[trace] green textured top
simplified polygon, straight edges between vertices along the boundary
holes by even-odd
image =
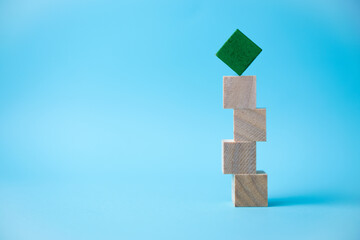
[[[225,43],[215,55],[222,60],[226,64],[239,75],[243,75],[242,74],[259,54],[263,50],[259,47],[252,41],[240,31],[237,29],[232,35]]]

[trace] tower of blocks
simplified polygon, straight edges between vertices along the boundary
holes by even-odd
[[[226,109],[234,109],[234,140],[222,140],[222,170],[224,174],[232,174],[232,199],[235,207],[264,207],[268,206],[267,174],[263,171],[256,171],[256,141],[266,141],[266,108],[256,108],[256,76],[241,76],[242,74],[258,55],[263,50],[237,29],[216,54],[220,59],[240,76],[223,76],[223,107]]]

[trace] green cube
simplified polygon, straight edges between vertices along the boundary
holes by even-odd
[[[241,32],[237,29],[229,39],[225,43],[215,55],[222,60],[226,64],[240,76],[248,67],[259,54],[263,50],[259,47]]]

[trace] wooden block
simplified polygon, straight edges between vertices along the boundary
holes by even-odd
[[[242,141],[244,142],[236,142],[233,140],[222,140],[222,166],[224,174],[256,174],[256,142]]]
[[[232,199],[235,207],[267,207],[268,205],[267,174],[263,171],[257,171],[256,174],[247,174],[233,175],[232,180]]]
[[[260,109],[234,109],[234,141],[266,141],[266,108]]]
[[[256,109],[256,76],[223,76],[223,107],[226,109]]]

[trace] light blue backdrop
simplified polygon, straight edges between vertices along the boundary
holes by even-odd
[[[360,139],[360,4],[357,0],[253,1],[132,1],[32,0],[2,0],[0,4],[0,240],[115,239],[360,239]],[[269,208],[233,208],[231,201],[231,176],[221,173],[221,139],[232,139],[232,111],[222,109],[222,76],[236,74],[214,55],[237,27],[264,50],[243,75],[257,75],[257,107],[267,107],[267,143],[257,143],[257,167],[269,173]]]

